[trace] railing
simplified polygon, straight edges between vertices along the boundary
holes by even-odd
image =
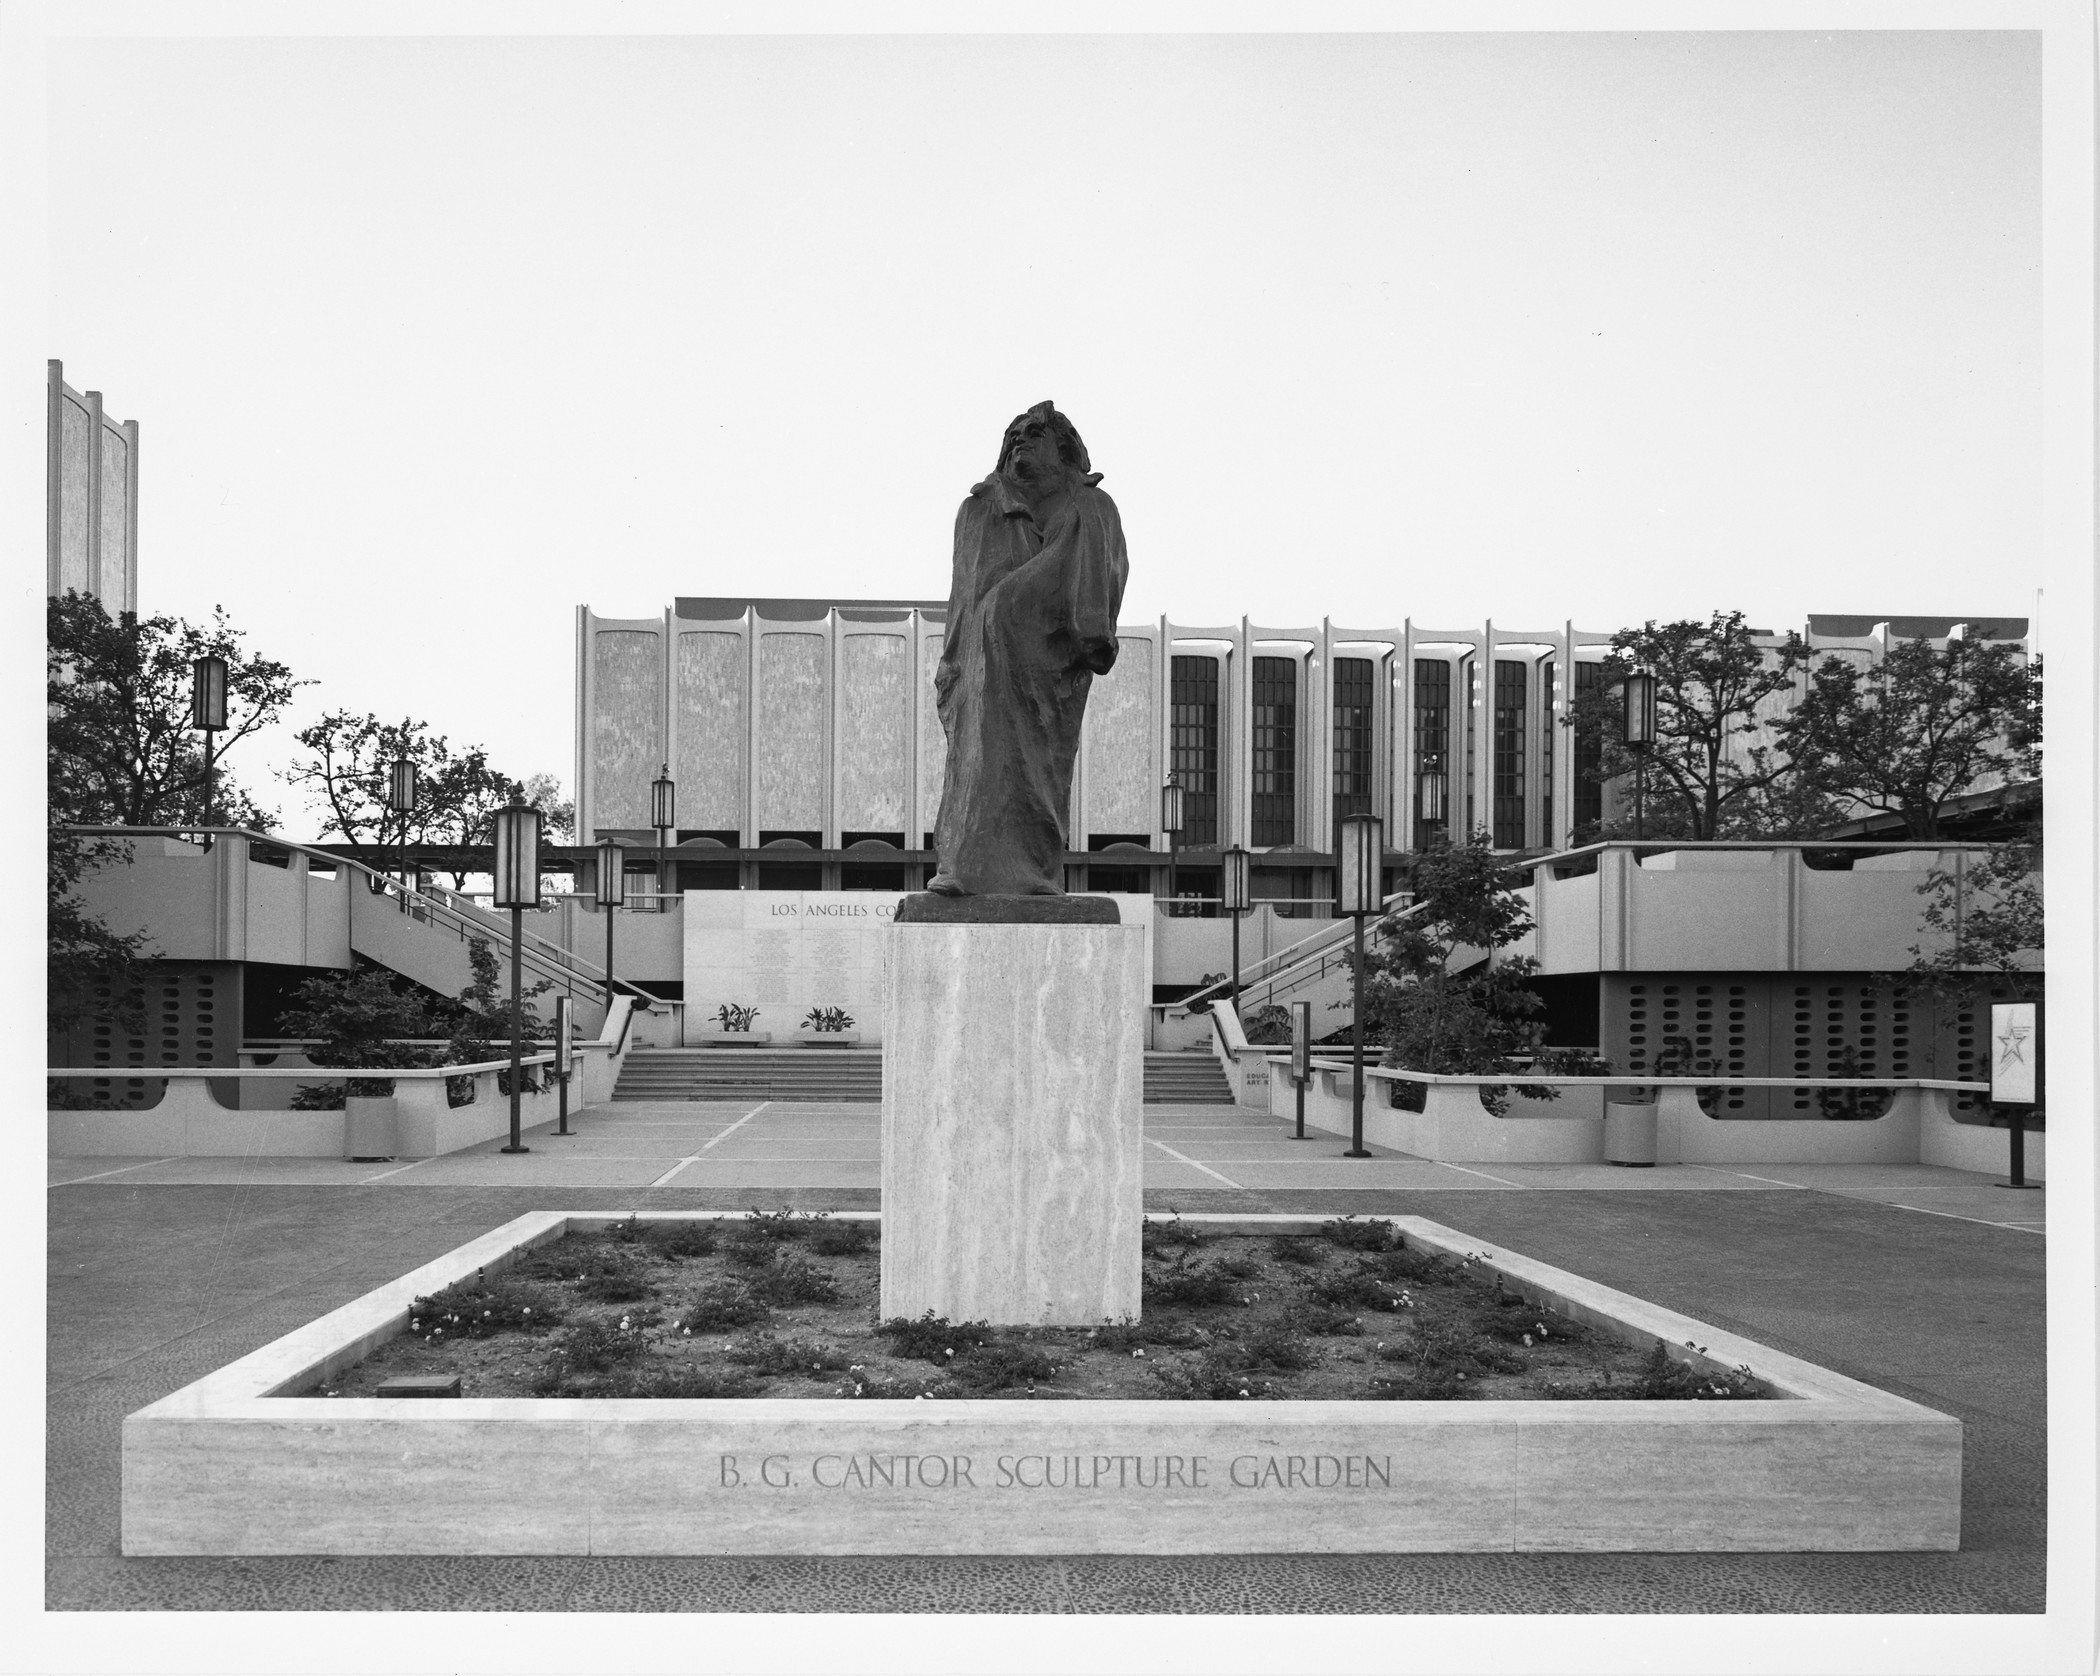
[[[1253,991],[1260,989],[1267,998],[1318,980],[1343,963],[1353,944],[1353,925],[1347,920],[1335,922],[1241,969],[1238,982],[1240,1003],[1244,1005]],[[1367,925],[1367,948],[1389,937],[1388,926],[1417,913],[1419,906],[1404,892],[1385,897],[1386,911],[1378,920]],[[1232,991],[1230,976],[1194,992],[1171,1005],[1185,1013],[1192,1003],[1220,999]],[[1313,963],[1302,972],[1296,969],[1308,962]]]
[[[130,827],[74,825],[59,829],[83,835],[126,838],[169,837],[198,844],[211,837],[237,837],[269,849],[302,854],[331,873],[342,867],[363,875],[371,894],[392,897],[403,914],[453,932],[464,943],[477,937],[509,949],[510,929],[494,911],[481,909],[463,895],[438,885],[419,891],[367,863],[239,827]],[[578,980],[608,1000],[622,989],[658,1005],[664,1000],[633,980],[622,979],[556,942],[525,929],[519,944],[520,964],[538,977],[550,978],[575,995]]]
[[[1548,1075],[1531,1073],[1487,1074],[1442,1074],[1366,1064],[1365,1078],[1435,1085],[1502,1087],[1512,1084],[1572,1088],[1611,1087],[1719,1089],[1728,1088],[1833,1088],[1869,1091],[1916,1089],[1989,1094],[1991,1084],[1934,1078],[1823,1078],[1808,1076],[1672,1076],[1649,1074]],[[1312,1057],[1310,1068],[1354,1075],[1353,1060],[1328,1057]],[[1269,1064],[1290,1065],[1291,1055],[1286,1053],[1266,1055]]]

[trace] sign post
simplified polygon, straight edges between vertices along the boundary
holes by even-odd
[[[564,995],[554,998],[555,1065],[558,1087],[559,1135],[568,1135],[568,1089],[571,1064],[571,1015],[573,1003],[571,996]]]
[[[1310,1059],[1311,1045],[1311,1003],[1306,1001],[1291,1002],[1291,1073],[1295,1091],[1296,1127],[1292,1139],[1305,1140],[1305,1091],[1311,1075]]]
[[[2035,1005],[2031,1003],[1995,1004],[1991,1009],[1992,1030],[1991,1101],[2009,1107],[2009,1180],[1997,1185],[2017,1189],[2033,1189],[2041,1185],[2024,1180],[2024,1130],[2025,1108],[2035,1103],[2039,1044]]]

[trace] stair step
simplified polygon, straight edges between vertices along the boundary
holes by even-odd
[[[687,1049],[638,1049],[627,1058],[612,1098],[617,1101],[731,1099],[812,1100],[878,1100],[881,1094],[882,1056],[881,1049]],[[1218,1063],[1206,1054],[1163,1052],[1145,1055],[1143,1099],[1149,1103],[1232,1104],[1231,1087]]]

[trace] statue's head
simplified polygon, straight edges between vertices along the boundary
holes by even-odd
[[[1092,471],[1086,449],[1073,424],[1048,401],[1040,402],[1016,418],[1006,428],[996,471],[1029,479],[1049,475],[1054,468],[1053,461],[1071,473],[1086,474]]]

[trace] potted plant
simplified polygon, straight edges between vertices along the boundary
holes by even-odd
[[[851,1032],[856,1020],[842,1008],[835,1006],[820,1006],[811,1008],[802,1020],[798,1039],[811,1046],[850,1046],[858,1043],[858,1035]]]
[[[748,1006],[725,1002],[720,1005],[713,1016],[720,1028],[722,1045],[757,1045],[771,1042],[770,1033],[754,1032],[751,1025],[761,1011],[757,1005]]]

